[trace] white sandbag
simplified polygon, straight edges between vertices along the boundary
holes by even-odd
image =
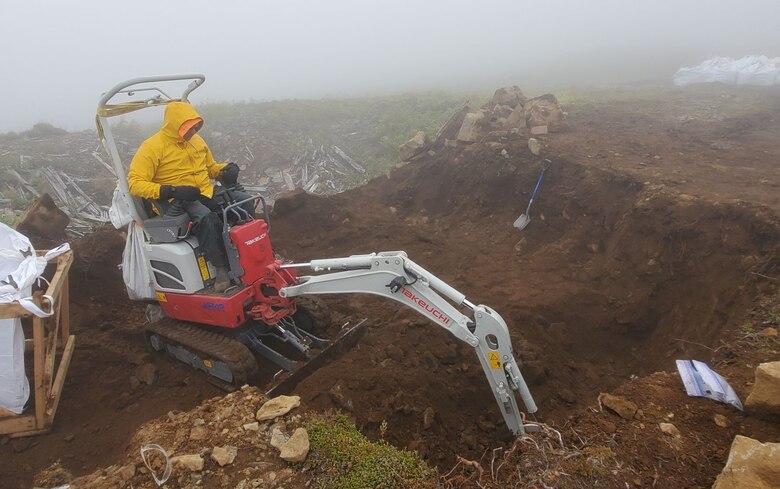
[[[131,208],[130,198],[124,194],[118,184],[114,191],[112,199],[112,204],[109,210],[109,217],[112,224],[117,230],[131,223],[133,219],[133,212]]]
[[[133,222],[128,226],[127,241],[123,252],[122,269],[123,279],[127,289],[128,295],[131,300],[152,300],[156,299],[156,295],[153,286],[152,276],[147,265],[144,249],[144,244],[145,238],[143,229],[137,223]]]
[[[780,84],[780,58],[771,59],[762,55],[750,55],[737,59],[718,57],[711,58],[695,66],[682,67],[675,73],[673,80],[675,85],[682,86],[698,83],[711,83],[718,82],[731,85],[736,84],[743,85],[766,86]]]
[[[11,319],[0,319],[0,407],[16,414],[21,414],[30,395],[29,382],[25,374],[24,353],[24,335],[19,317]]]

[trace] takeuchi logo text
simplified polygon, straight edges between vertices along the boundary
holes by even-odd
[[[424,299],[416,295],[407,289],[404,286],[401,290],[404,296],[405,296],[424,310],[440,321],[445,325],[449,324],[450,320],[445,314],[436,308],[432,305],[428,304]]]

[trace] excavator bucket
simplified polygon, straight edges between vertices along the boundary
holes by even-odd
[[[335,340],[323,350],[315,357],[290,372],[280,371],[274,378],[274,386],[266,393],[269,397],[273,397],[292,393],[298,384],[314,372],[319,369],[342,356],[344,352],[349,350],[355,346],[365,333],[367,329],[367,323],[365,318],[356,325],[346,330],[339,338]]]

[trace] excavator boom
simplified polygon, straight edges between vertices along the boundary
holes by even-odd
[[[485,305],[475,305],[468,301],[464,295],[408,258],[404,251],[393,251],[331,259],[313,260],[307,263],[282,264],[282,268],[308,268],[317,272],[328,272],[318,275],[297,277],[299,283],[280,289],[279,294],[283,297],[323,294],[365,293],[382,296],[397,301],[424,316],[473,348],[479,360],[507,426],[514,434],[522,434],[527,431],[535,431],[538,427],[532,424],[525,424],[517,404],[513,390],[518,392],[528,413],[535,413],[537,408],[514,358],[507,325],[498,313]],[[464,306],[471,311],[471,317],[460,312],[455,306]]]

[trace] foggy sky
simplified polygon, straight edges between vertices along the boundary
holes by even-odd
[[[208,82],[193,95],[192,102],[376,95],[424,89],[474,90],[516,83],[532,92],[648,80],[668,81],[679,64],[694,64],[712,55],[739,56],[750,54],[780,55],[780,2],[773,0],[539,0],[535,1],[445,0],[389,1],[351,0],[204,1],[64,1],[0,0],[0,132],[25,129],[42,120],[72,130],[93,127],[94,110],[100,94],[124,79],[161,74],[202,72]]]

